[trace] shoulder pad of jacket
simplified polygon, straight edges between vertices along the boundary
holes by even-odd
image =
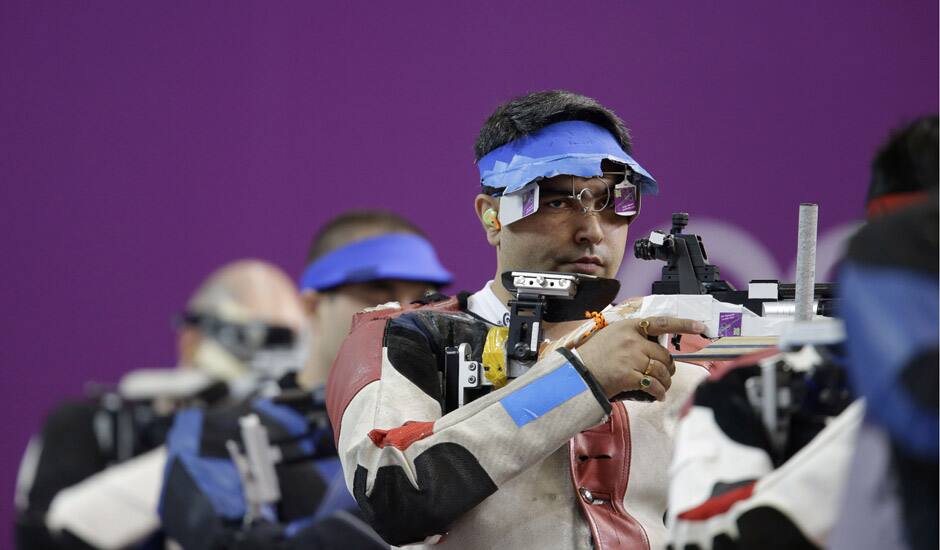
[[[434,295],[435,297],[440,296],[440,299],[432,301],[425,301],[415,302],[402,306],[396,302],[392,302],[364,310],[355,314],[351,326],[351,331],[356,329],[357,327],[370,321],[381,319],[389,319],[405,313],[420,310],[431,311],[452,312],[461,311],[462,307],[460,302],[457,297],[448,297],[441,295]]]

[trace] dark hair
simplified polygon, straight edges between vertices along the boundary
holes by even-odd
[[[592,98],[564,90],[553,90],[532,93],[512,99],[498,107],[488,118],[482,127],[474,147],[475,158],[477,162],[488,153],[499,147],[557,122],[578,120],[590,122],[606,129],[615,137],[625,152],[631,153],[631,140],[629,131],[619,117]]]
[[[416,225],[395,213],[383,210],[352,210],[339,215],[328,222],[319,230],[312,240],[306,260],[307,264],[351,242],[387,233],[409,233],[427,237]]]
[[[866,201],[870,201],[886,194],[925,191],[937,188],[938,184],[938,115],[919,117],[912,123],[892,133],[888,141],[884,143],[872,162],[871,180]]]

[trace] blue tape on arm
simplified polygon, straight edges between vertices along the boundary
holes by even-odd
[[[575,368],[569,362],[556,370],[530,383],[500,400],[500,403],[516,424],[521,427],[535,420],[580,394],[589,390],[588,386]]]

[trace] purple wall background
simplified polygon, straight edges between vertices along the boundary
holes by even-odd
[[[633,130],[637,156],[661,181],[662,197],[648,201],[631,240],[678,209],[747,227],[783,267],[793,256],[798,201],[819,202],[821,231],[860,217],[870,156],[889,129],[916,115],[938,109],[937,2],[842,1],[816,2],[688,2],[665,9],[660,2],[541,3],[538,12],[517,3],[385,2],[354,8],[348,4],[191,2],[0,3],[0,233],[3,239],[2,332],[0,351],[3,431],[0,446],[0,540],[8,540],[16,464],[28,437],[53,402],[80,393],[85,380],[111,381],[132,367],[172,365],[175,347],[169,323],[201,276],[225,261],[244,256],[267,257],[296,276],[313,229],[330,214],[349,207],[390,207],[416,220],[432,235],[446,264],[459,274],[455,287],[473,289],[493,273],[493,260],[470,208],[476,181],[471,145],[482,119],[503,99],[529,91],[563,86],[595,97],[618,112]]]

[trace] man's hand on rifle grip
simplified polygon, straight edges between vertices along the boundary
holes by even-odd
[[[580,347],[578,351],[586,367],[598,381],[609,399],[626,391],[640,390],[647,392],[658,400],[664,400],[671,383],[671,377],[675,372],[675,365],[671,354],[662,346],[655,342],[648,340],[647,336],[655,338],[664,334],[698,334],[706,331],[703,324],[695,320],[667,317],[652,317],[644,320],[649,322],[641,327],[639,318],[614,322],[598,332]],[[645,387],[640,381],[648,377],[650,384]]]

